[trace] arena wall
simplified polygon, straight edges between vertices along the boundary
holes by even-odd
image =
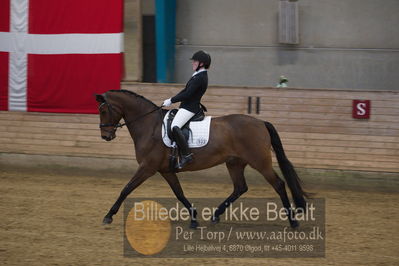
[[[233,86],[275,86],[280,75],[287,76],[292,87],[311,88],[344,88],[382,90],[397,90],[399,77],[396,73],[399,66],[399,30],[397,26],[399,22],[399,1],[395,0],[302,0],[298,0],[299,18],[299,45],[285,45],[278,42],[278,28],[279,0],[252,0],[248,1],[234,0],[213,0],[193,1],[177,0],[176,29],[176,75],[175,82],[182,83],[192,74],[188,59],[197,49],[206,49],[212,56],[212,70],[209,81],[214,85]]]
[[[237,113],[248,114],[248,101],[251,96],[251,115],[274,124],[279,132],[288,157],[296,167],[319,169],[330,169],[386,172],[399,173],[399,92],[388,91],[311,89],[256,87],[231,87],[211,86],[202,100],[208,108],[208,115],[217,116]],[[134,156],[134,146],[126,128],[118,129],[118,137],[111,142],[104,142],[100,137],[98,115],[40,113],[20,112],[0,112],[0,154],[15,154],[49,156],[59,155],[74,158],[121,159],[131,161]],[[183,85],[128,83],[124,83],[122,87],[140,94],[160,105],[162,101],[178,92]],[[371,101],[371,118],[366,120],[352,119],[352,103],[353,99],[366,99]],[[259,114],[256,113],[257,96],[259,99]]]

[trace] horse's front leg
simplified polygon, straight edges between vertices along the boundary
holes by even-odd
[[[196,209],[192,207],[192,205],[187,199],[184,194],[181,186],[177,176],[175,173],[161,173],[161,174],[165,179],[168,183],[173,191],[176,197],[186,208],[189,211],[191,218],[190,228],[196,229],[199,225],[196,218],[197,214],[197,213]]]
[[[120,195],[112,207],[104,218],[103,220],[103,224],[109,224],[113,222],[112,216],[117,213],[121,205],[128,195],[148,178],[155,174],[156,170],[150,169],[142,165],[141,164],[135,174],[129,182],[124,188],[121,192]]]

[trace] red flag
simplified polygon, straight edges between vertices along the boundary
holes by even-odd
[[[95,0],[0,0],[0,110],[13,110],[47,112],[92,113],[97,112],[96,103],[92,94],[105,92],[110,89],[119,89],[123,71],[122,65],[123,61],[122,47],[123,39],[122,27],[123,9],[123,1]]]

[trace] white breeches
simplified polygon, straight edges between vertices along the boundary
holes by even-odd
[[[180,108],[176,114],[174,119],[173,120],[171,125],[171,129],[172,129],[176,126],[178,126],[180,128],[186,124],[195,114],[185,109],[181,108]]]

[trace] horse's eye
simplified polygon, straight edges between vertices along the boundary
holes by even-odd
[[[100,113],[101,115],[105,115],[106,113],[106,111],[101,111]]]

